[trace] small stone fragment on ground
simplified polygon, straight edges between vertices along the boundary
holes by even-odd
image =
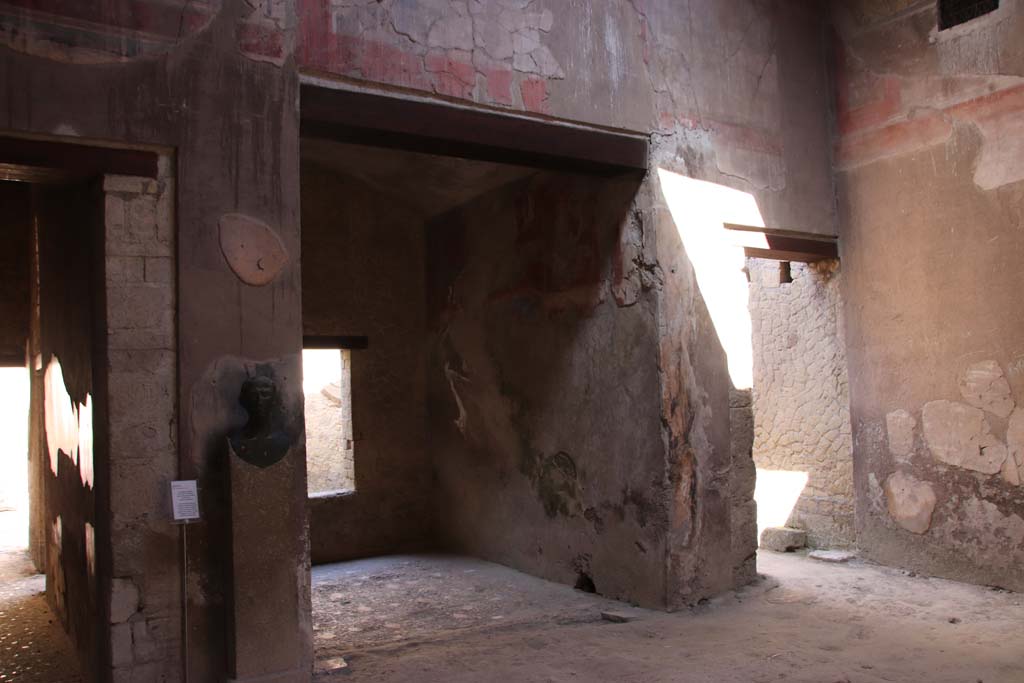
[[[807,555],[812,559],[833,563],[846,563],[857,556],[853,553],[848,551],[836,550],[814,550]]]
[[[319,673],[327,673],[340,671],[348,669],[348,663],[343,657],[337,656],[339,657],[333,657],[317,662],[316,671]]]
[[[807,535],[806,531],[790,527],[768,527],[762,532],[759,547],[778,552],[791,552],[806,547]]]
[[[602,611],[601,616],[603,620],[614,623],[627,623],[633,621],[635,617],[624,612],[618,611]]]

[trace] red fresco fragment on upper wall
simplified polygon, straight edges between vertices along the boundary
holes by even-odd
[[[546,111],[548,94],[547,89],[547,82],[539,78],[529,78],[524,80],[520,84],[520,90],[524,107],[528,111],[542,113]]]
[[[902,106],[902,90],[899,78],[889,75],[877,78],[872,92],[874,96],[869,101],[854,106],[851,101],[851,82],[846,49],[838,35],[833,32],[833,44],[835,48],[835,91],[838,126],[841,135],[849,134],[864,129],[878,126],[898,116]]]
[[[493,69],[486,71],[486,79],[487,95],[491,101],[499,104],[512,105],[514,102],[512,89],[513,77],[512,69],[508,69]]]
[[[380,40],[338,33],[334,26],[329,0],[298,0],[299,24],[296,58],[301,68],[425,91],[466,100],[475,100],[507,106],[517,106],[515,87],[517,83],[523,109],[538,113],[547,112],[549,93],[547,80],[534,75],[518,74],[511,66],[499,63],[478,69],[467,55],[450,52],[433,52],[421,55]],[[483,76],[483,87],[477,88],[477,75]]]
[[[884,127],[841,136],[836,146],[836,163],[841,168],[847,168],[891,156],[907,153],[943,142],[951,135],[955,119],[983,123],[997,123],[1001,120],[1008,121],[1024,115],[1024,86],[1016,86],[951,105],[942,110],[899,122]]]
[[[902,105],[901,84],[897,77],[887,76],[881,78],[875,91],[877,97],[871,101],[853,109],[847,106],[845,93],[840,96],[840,107],[838,111],[838,121],[840,134],[848,134],[861,130],[878,126],[894,118],[900,113]]]
[[[843,136],[836,147],[835,156],[837,167],[843,168],[933,145],[947,139],[952,132],[952,124],[942,114],[931,114],[911,120],[898,123],[852,136]]]
[[[444,95],[466,99],[470,99],[475,85],[476,70],[471,63],[452,58],[445,54],[431,53],[426,56],[424,61],[427,72],[431,74],[431,78],[435,91]]]

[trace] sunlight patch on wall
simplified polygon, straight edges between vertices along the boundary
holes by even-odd
[[[758,538],[765,528],[786,526],[794,508],[809,479],[808,472],[776,470],[757,469],[754,498],[757,505]]]
[[[54,355],[48,364],[44,378],[44,405],[46,437],[50,468],[55,477],[59,473],[59,452],[63,452],[78,468],[83,486],[92,486],[94,477],[92,399],[87,393],[85,404],[75,404],[67,390],[59,360]]]
[[[724,223],[733,223],[757,227],[765,227],[754,196],[749,193],[708,182],[697,180],[660,168],[658,174],[663,195],[694,269],[701,294],[709,312],[718,337],[728,357],[729,372],[735,389],[746,389],[752,387],[752,330],[748,304],[748,283],[745,271],[745,257],[743,248],[734,244],[727,234]]]
[[[80,476],[83,486],[93,487],[94,478],[93,451],[93,412],[91,396],[87,394],[85,404],[78,404],[79,455],[78,459]]]
[[[53,356],[47,366],[44,378],[44,406],[46,438],[49,457],[50,468],[55,477],[59,473],[59,452],[62,451],[74,460],[77,456],[78,447],[78,422],[73,403],[66,389],[61,366],[57,358]]]

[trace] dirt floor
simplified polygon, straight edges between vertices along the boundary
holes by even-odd
[[[855,683],[880,681],[1024,683],[1024,595],[909,575],[902,571],[858,562],[827,564],[796,554],[760,553],[758,565],[765,578],[756,584],[691,610],[670,615],[631,607],[478,560],[449,556],[395,556],[313,568],[317,682],[574,682],[612,681],[616,683],[804,681],[818,683]],[[0,682],[73,683],[80,681],[69,642],[42,598],[43,579],[34,573],[23,550],[0,549]]]
[[[0,542],[0,682],[15,681],[19,683],[77,683],[81,681],[70,641],[48,607],[44,596],[45,578],[35,572],[27,552],[20,544],[12,545]],[[0,512],[0,528],[24,524],[24,520],[15,519],[16,512]],[[0,534],[0,539],[11,537]]]
[[[828,564],[799,555],[762,552],[759,557],[760,582],[691,610],[671,615],[629,607],[478,560],[439,556],[397,556],[314,568],[314,620],[318,681],[459,682],[470,681],[651,683],[659,681],[860,683],[879,681],[1024,683],[1024,595],[909,575],[902,571],[863,563]],[[611,618],[631,620],[621,624],[606,619],[601,612],[614,612]]]

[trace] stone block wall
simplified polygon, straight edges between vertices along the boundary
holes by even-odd
[[[172,175],[169,160],[162,157],[159,179],[107,175],[103,182],[106,250],[105,266],[108,374],[106,378],[110,524],[110,582],[109,589],[110,657],[113,681],[174,681],[180,678],[181,593],[180,528],[170,523],[169,481],[178,478],[177,415],[177,345],[175,319],[176,281]]]
[[[792,263],[789,270],[792,282],[780,283],[780,262],[753,258],[747,260],[750,283],[750,311],[753,334],[753,371],[754,461],[759,470],[780,470],[807,473],[807,483],[793,508],[788,525],[807,530],[809,545],[817,547],[848,546],[854,543],[853,463],[845,347],[841,322],[840,263],[828,260],[813,264]]]

